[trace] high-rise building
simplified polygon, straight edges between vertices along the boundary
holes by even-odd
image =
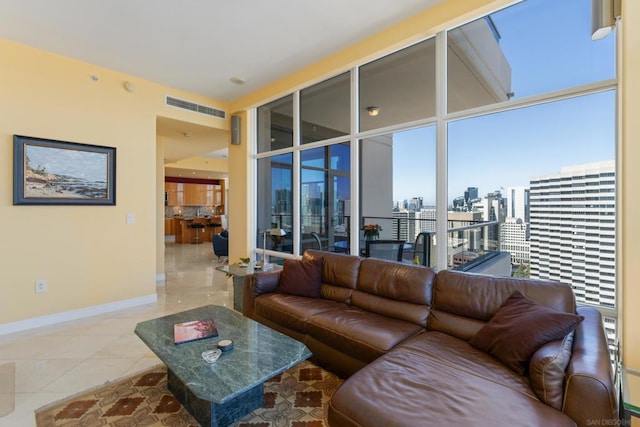
[[[511,264],[529,264],[530,258],[529,225],[520,218],[507,218],[504,222],[500,224],[500,251],[511,253]]]
[[[578,302],[615,308],[615,168],[614,161],[599,162],[561,168],[560,173],[533,178],[530,183],[531,223],[531,254],[530,274],[532,278],[556,280],[570,284],[573,288]]]
[[[468,187],[466,191],[464,193],[464,199],[466,204],[469,205],[469,202],[478,198],[478,188],[476,187]]]
[[[458,196],[460,197],[456,197],[453,201],[452,208],[453,211],[461,211],[465,210],[465,201],[463,196]]]
[[[530,192],[529,187],[508,187],[505,192],[505,196],[507,200],[506,207],[506,214],[507,218],[521,219],[526,223],[530,223]]]
[[[418,212],[416,212],[416,217],[417,227],[416,234],[429,231],[434,232],[436,231],[436,209],[434,205],[430,207],[424,207]]]
[[[418,211],[422,208],[423,204],[423,198],[421,197],[412,197],[414,198],[408,200],[407,202],[406,209],[417,212]]]
[[[500,242],[501,251],[508,252],[511,254],[511,260],[512,264],[529,264],[530,242],[529,244],[530,237],[529,233],[530,229],[530,192],[529,187],[510,187],[505,190],[506,208],[506,220],[501,224],[500,231],[501,235]]]
[[[398,239],[407,241],[408,242],[413,242],[417,233],[416,229],[415,212],[404,209],[402,209],[396,212],[393,212],[392,235],[397,237]]]

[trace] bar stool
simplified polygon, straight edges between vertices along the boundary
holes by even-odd
[[[205,225],[208,227],[212,229],[212,242],[213,240],[213,235],[217,234],[216,233],[216,228],[221,227],[221,224],[219,223],[213,222],[209,222]]]
[[[195,236],[192,240],[192,243],[198,244],[201,243],[199,236],[199,234],[200,230],[205,228],[205,225],[201,223],[192,222],[192,223],[188,225],[188,227],[195,231]]]

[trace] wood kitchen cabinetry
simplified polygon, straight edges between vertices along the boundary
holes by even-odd
[[[165,236],[175,235],[176,233],[176,222],[178,221],[172,218],[166,218],[165,221]]]
[[[166,201],[166,206],[198,206],[209,207],[220,206],[223,211],[224,199],[224,183],[216,184],[177,183],[171,182],[165,183]]]
[[[184,205],[184,184],[180,183],[174,183],[170,182],[165,184],[165,190],[166,194],[165,198],[167,206],[179,206]]]

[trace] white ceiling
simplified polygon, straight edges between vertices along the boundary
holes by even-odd
[[[438,4],[443,0],[326,0],[319,3],[296,0],[184,0],[0,0],[0,37],[159,83],[227,102],[233,101]],[[158,120],[158,134],[164,138],[166,162],[197,155],[224,158],[227,136],[191,124],[169,120]],[[231,82],[233,76],[246,82],[240,86]],[[190,133],[189,140],[185,142],[184,133]]]
[[[437,4],[443,0],[326,0],[319,2],[295,0],[184,0],[0,0],[0,37],[98,65],[169,86],[207,96],[221,101],[230,102],[385,29]],[[243,85],[232,84],[231,77],[239,77],[247,82]]]

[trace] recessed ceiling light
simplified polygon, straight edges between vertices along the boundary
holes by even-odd
[[[245,84],[245,80],[239,77],[231,77],[230,80],[233,84],[240,85],[241,85]]]

